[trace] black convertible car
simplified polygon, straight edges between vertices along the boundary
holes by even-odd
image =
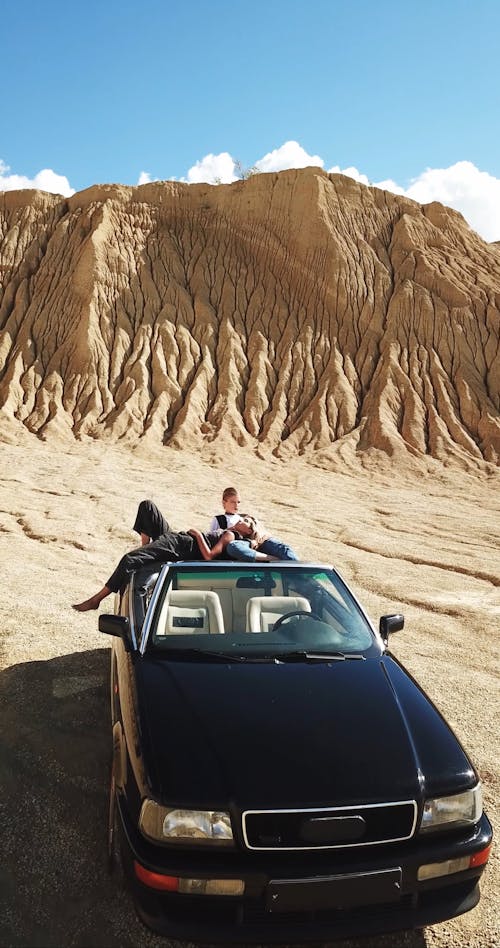
[[[100,615],[99,629],[114,636],[111,660],[113,747],[110,818],[110,855],[119,840],[122,860],[140,918],[154,930],[173,937],[207,941],[301,942],[420,927],[467,912],[479,901],[478,881],[488,858],[493,830],[483,810],[478,776],[461,745],[428,697],[386,648],[390,633],[403,627],[402,615],[383,616],[376,631],[338,573],[328,566],[286,562],[251,564],[214,561],[166,565],[154,577],[136,573],[117,599],[117,615]]]

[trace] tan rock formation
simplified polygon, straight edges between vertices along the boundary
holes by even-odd
[[[231,442],[284,456],[310,453],[317,463],[328,467],[339,458],[384,452],[391,456],[452,460],[467,465],[499,462],[500,448],[500,251],[480,239],[457,213],[438,204],[422,205],[313,168],[257,176],[224,187],[163,182],[134,187],[96,186],[66,199],[30,190],[0,194],[0,432],[6,440],[22,426],[38,435],[122,440],[132,444],[142,438],[191,448],[218,440],[224,446]]]

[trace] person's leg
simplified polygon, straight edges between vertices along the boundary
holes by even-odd
[[[191,560],[197,558],[197,545],[194,537],[185,532],[169,532],[147,545],[135,549],[126,554],[120,561],[116,569],[105,585],[113,591],[119,591],[128,580],[132,572],[151,563],[162,564],[168,562],[177,562],[181,560]]]
[[[267,562],[272,558],[265,553],[255,550],[251,547],[250,542],[245,540],[233,540],[227,544],[225,551],[227,556],[231,559],[236,560],[250,562]]]
[[[149,500],[143,500],[139,505],[133,530],[141,535],[141,540],[143,545],[149,542],[149,539],[155,541],[162,535],[170,532],[170,526],[155,503]]]
[[[290,560],[297,561],[299,558],[290,546],[273,537],[271,537],[261,543],[258,549],[262,552],[279,560]]]
[[[97,593],[83,602],[72,606],[78,611],[86,611],[97,608],[102,600],[112,592],[118,592],[126,583],[134,571],[150,563],[162,564],[166,562],[175,562],[181,559],[193,559],[194,538],[185,533],[167,533],[157,540],[133,550],[124,555],[103,588]]]
[[[108,586],[104,586],[99,592],[83,602],[78,604],[73,604],[72,608],[78,611],[85,611],[94,610],[98,608],[101,601],[109,595],[112,591]]]
[[[77,611],[86,611],[98,608],[101,601],[112,592],[116,592],[124,586],[132,572],[154,559],[154,550],[151,548],[155,545],[151,543],[146,546],[140,547],[124,555],[120,560],[116,568],[101,590],[86,600],[72,606]]]

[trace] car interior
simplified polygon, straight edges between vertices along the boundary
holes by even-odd
[[[193,632],[224,632],[241,633],[263,631],[256,607],[252,610],[252,626],[249,625],[249,600],[276,599],[274,608],[268,610],[277,618],[297,607],[287,597],[276,595],[283,592],[282,584],[276,582],[276,577],[247,574],[232,576],[229,572],[222,573],[211,571],[203,575],[198,572],[176,572],[175,577],[176,588],[169,591],[157,624],[157,635],[190,631],[188,620],[190,616],[197,621],[190,627]],[[305,608],[311,608],[305,599]]]
[[[186,636],[229,635],[233,638],[250,635],[270,635],[278,632],[287,640],[298,642],[313,635],[318,642],[343,647],[348,637],[359,648],[367,648],[371,643],[371,637],[364,621],[347,599],[343,599],[325,573],[320,571],[315,574],[282,568],[267,570],[190,569],[179,566],[172,568],[164,593],[156,610],[153,638],[156,644],[166,643],[169,637],[172,646]]]
[[[159,632],[162,626],[161,619],[158,625],[157,634],[201,633],[220,634],[225,632],[225,624],[219,595],[215,591],[183,590],[171,590],[165,606],[165,622],[163,633]],[[271,631],[277,619],[295,611],[311,613],[310,603],[303,597],[289,597],[279,596],[256,597],[246,598],[246,618],[244,631],[250,633],[259,633]]]

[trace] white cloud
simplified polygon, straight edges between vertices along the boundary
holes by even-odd
[[[179,180],[191,183],[232,183],[241,177],[239,162],[232,157],[228,152],[223,152],[217,155],[208,154],[188,170],[187,177]],[[274,172],[294,168],[301,168],[309,166],[316,166],[323,167],[324,162],[318,155],[311,156],[295,141],[288,141],[279,148],[267,154],[255,163],[254,169],[260,172]]]
[[[337,166],[330,168],[329,172],[347,175],[364,184],[371,184],[376,187],[410,198],[422,204],[437,201],[460,212],[471,226],[487,241],[500,240],[500,179],[478,169],[472,162],[463,160],[445,169],[427,169],[411,181],[406,189],[391,179],[371,183],[366,176],[353,167],[341,169]]]
[[[445,169],[427,169],[409,183],[406,188],[390,178],[377,182],[370,181],[366,174],[351,166],[342,169],[337,165],[328,169],[328,173],[339,173],[350,177],[364,185],[377,187],[415,200],[422,204],[438,201],[461,212],[470,225],[487,241],[500,240],[500,179],[480,170],[471,161],[461,161]],[[273,172],[310,166],[323,167],[325,161],[318,155],[309,155],[297,141],[289,140],[255,162],[254,169],[260,172]],[[227,151],[218,155],[208,154],[189,169],[187,177],[179,180],[191,183],[231,183],[240,176],[238,164]],[[143,171],[138,183],[145,183],[152,178]]]
[[[68,180],[65,176],[59,175],[50,169],[44,169],[38,172],[32,180],[25,176],[16,174],[9,174],[10,168],[0,158],[0,191],[4,191],[28,189],[37,189],[51,193],[60,194],[66,197],[70,196],[75,193],[75,189],[71,188]]]
[[[199,161],[192,167],[188,170],[187,179],[187,183],[230,183],[238,179],[235,173],[235,163],[229,152],[224,152],[217,155],[209,154]]]
[[[479,170],[471,161],[462,160],[446,168],[436,169],[428,168],[415,178],[405,187],[390,178],[377,182],[371,182],[365,174],[353,166],[342,169],[337,165],[328,169],[329,173],[342,173],[366,185],[372,185],[413,199],[423,204],[438,201],[461,212],[469,224],[487,241],[500,240],[500,180],[487,172]],[[67,178],[49,169],[42,169],[31,179],[23,175],[13,174],[7,164],[0,159],[0,191],[31,188],[68,196],[75,193]],[[179,180],[191,183],[230,183],[236,181],[241,175],[239,164],[227,151],[217,155],[208,154],[188,170],[187,177]],[[255,162],[254,169],[260,172],[275,172],[283,170],[310,166],[323,167],[325,163],[320,156],[308,154],[297,141],[289,140]],[[157,181],[149,172],[141,171],[138,181],[139,185]]]
[[[370,181],[366,175],[358,171],[358,169],[353,166],[343,169],[338,166],[334,166],[328,170],[328,174],[329,173],[341,174],[350,177],[359,182],[365,185],[369,185]]]
[[[390,179],[384,179],[383,181],[377,182],[376,187],[385,190],[390,191],[396,194],[402,195],[406,195],[404,188],[397,184],[394,180]]]
[[[274,150],[266,155],[255,163],[255,168],[261,172],[277,172],[283,170],[295,168],[302,168],[311,166],[323,168],[324,162],[322,158],[317,155],[311,156],[301,147],[297,141],[286,141],[280,148]]]
[[[405,192],[407,196],[421,203],[438,201],[461,212],[470,225],[488,241],[500,240],[500,179],[494,177],[488,173],[480,170],[470,161],[461,161],[445,169],[427,169],[412,182]]]

